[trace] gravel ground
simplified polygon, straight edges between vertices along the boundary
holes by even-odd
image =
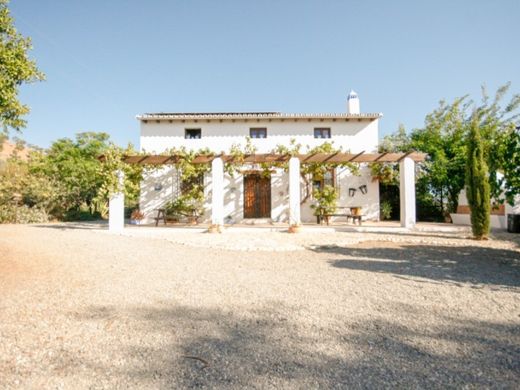
[[[464,232],[431,234],[423,231],[406,234],[346,233],[320,234],[253,233],[228,233],[213,235],[197,233],[160,234],[153,238],[143,229],[129,229],[121,236],[80,225],[4,225],[0,229],[0,388],[345,388],[402,387],[427,388],[466,387],[517,388],[520,378],[520,248],[517,236],[501,233],[485,243],[464,239]]]

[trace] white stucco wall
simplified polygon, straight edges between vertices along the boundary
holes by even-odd
[[[490,215],[490,225],[492,228],[503,229],[507,229],[507,214],[520,214],[520,196],[516,196],[515,199],[514,205],[512,206],[507,203],[505,205],[505,211],[504,215]],[[460,214],[452,213],[450,215],[452,219],[453,224],[458,225],[471,225],[470,214]],[[466,191],[463,189],[459,195],[459,205],[464,206],[468,206],[468,201],[466,195]]]
[[[245,144],[245,137],[249,135],[249,129],[253,127],[267,127],[267,139],[252,139],[253,144],[258,148],[258,153],[270,152],[277,144],[289,144],[293,138],[304,147],[300,150],[305,153],[307,145],[312,148],[326,142],[333,142],[335,147],[341,147],[345,151],[356,153],[363,151],[369,153],[377,151],[378,141],[378,120],[364,120],[351,119],[347,121],[292,120],[278,121],[228,121],[195,122],[191,121],[181,122],[156,121],[141,122],[140,150],[149,153],[161,153],[171,148],[183,146],[195,150],[207,148],[215,152],[228,152],[232,145],[238,143]],[[344,207],[361,206],[366,219],[378,220],[379,216],[379,190],[377,182],[372,181],[369,165],[362,165],[361,176],[353,176],[346,168],[338,168],[336,175],[340,195],[338,205]],[[176,197],[179,190],[177,175],[173,167],[167,166],[145,174],[141,186],[140,208],[145,214],[145,222],[151,223],[156,214],[155,210]],[[276,168],[271,175],[271,219],[275,221],[286,222],[289,216],[289,184],[288,173]],[[240,222],[243,218],[243,176],[239,174],[233,178],[226,174],[224,178],[224,223]],[[205,179],[205,214],[202,221],[207,222],[211,221],[211,174],[206,174]],[[312,222],[316,220],[310,207],[313,201],[311,196],[301,207],[302,222]],[[314,128],[331,127],[331,139],[314,139]],[[184,139],[185,129],[201,128],[202,132],[202,139]],[[362,194],[359,188],[362,184],[367,186],[367,194]],[[349,196],[348,191],[351,187],[357,189],[354,197]],[[302,180],[302,200],[306,191]],[[155,189],[156,184],[163,184],[160,190]]]
[[[195,150],[207,147],[216,152],[227,152],[233,144],[238,143],[244,144],[250,128],[261,127],[267,128],[267,139],[252,139],[253,144],[258,148],[258,153],[270,152],[277,144],[288,144],[293,137],[303,145],[302,152],[305,152],[305,146],[315,147],[326,141],[333,141],[336,147],[342,147],[345,151],[358,152],[364,151],[368,153],[377,151],[378,141],[378,120],[364,120],[351,119],[347,121],[314,121],[299,120],[271,121],[273,122],[263,121],[234,122],[226,121],[221,123],[217,121],[203,122],[186,121],[186,123],[162,121],[158,123],[154,121],[141,122],[140,150],[149,153],[160,153],[170,148],[183,146]],[[314,139],[314,129],[322,127],[331,128],[332,139]],[[185,129],[200,129],[202,134],[202,139],[185,139]]]

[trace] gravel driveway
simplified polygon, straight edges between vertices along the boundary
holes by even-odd
[[[186,234],[176,237],[153,238],[136,234],[120,236],[76,225],[2,225],[0,229],[0,387],[11,388],[316,388],[355,388],[398,387],[429,388],[464,387],[517,388],[520,379],[520,248],[512,235],[503,234],[495,240],[479,243],[453,235],[407,235],[348,233],[297,235],[273,232],[255,237],[255,241],[288,247],[284,251],[240,250],[238,242],[247,242],[249,234],[221,235]],[[223,243],[237,245],[237,250],[225,249]]]

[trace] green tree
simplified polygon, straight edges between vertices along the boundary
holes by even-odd
[[[488,165],[491,196],[501,204],[504,200],[503,194],[504,190],[504,178],[499,175],[499,173],[504,173],[505,166],[509,164],[507,155],[509,146],[513,146],[509,143],[509,138],[515,125],[518,125],[520,101],[520,95],[515,93],[506,104],[501,104],[510,89],[510,82],[497,89],[493,99],[490,98],[485,87],[482,87],[482,101],[475,109],[478,114],[480,132],[483,140],[484,154],[484,158]],[[471,117],[467,122],[471,124]]]
[[[418,179],[418,187],[422,187],[436,199],[441,209],[446,213],[455,212],[458,205],[458,197],[464,186],[464,171],[466,156],[465,134],[466,130],[466,112],[470,104],[465,96],[456,100],[451,104],[441,101],[439,107],[426,116],[424,128],[412,130],[410,148],[429,154],[427,160],[421,168],[421,174]]]
[[[28,51],[32,48],[30,38],[23,37],[16,29],[8,8],[8,0],[0,0],[0,122],[3,132],[7,134],[10,128],[18,131],[26,125],[26,121],[22,117],[29,112],[29,107],[21,103],[18,98],[18,91],[21,84],[28,83],[44,79],[44,75],[37,68],[35,61],[28,58]]]
[[[99,171],[100,162],[97,157],[104,153],[108,147],[109,136],[105,133],[94,133],[89,132],[77,134],[75,141],[67,138],[56,140],[51,146],[47,153],[40,155],[40,160],[35,162],[31,167],[31,171],[36,174],[43,174],[62,184],[66,191],[65,210],[76,215],[84,205],[92,215],[97,209],[94,200],[103,182],[103,178]]]
[[[485,160],[484,151],[484,143],[480,133],[479,116],[476,112],[470,126],[467,143],[466,187],[466,193],[471,213],[471,224],[474,237],[479,240],[484,238],[488,235],[490,226],[490,185],[488,179],[488,168]]]
[[[506,135],[505,140],[503,143],[503,171],[504,177],[503,177],[505,197],[509,204],[513,205],[516,196],[520,194],[520,127],[515,127],[513,124]]]

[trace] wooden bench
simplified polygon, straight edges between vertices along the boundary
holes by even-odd
[[[361,227],[362,221],[362,219],[364,215],[360,214],[353,214],[350,212],[345,212],[341,213],[325,214],[317,216],[317,223],[321,225],[324,220],[327,226],[329,225],[330,217],[346,217],[348,223],[350,218],[352,218],[353,223],[356,224],[356,220]],[[338,209],[346,209],[350,210],[350,207],[338,207]]]
[[[157,213],[157,217],[154,217],[156,227],[159,225],[159,221],[164,221],[164,225],[166,225],[168,219],[173,220],[173,217],[166,214],[166,209],[162,208],[158,209],[156,209]],[[191,223],[198,223],[198,218],[199,220],[200,215],[196,214],[183,214],[184,217],[188,218],[188,222]],[[179,219],[174,219],[177,220]]]

